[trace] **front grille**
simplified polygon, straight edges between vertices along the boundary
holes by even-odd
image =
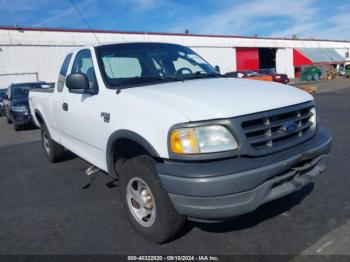
[[[311,109],[315,106],[309,104],[303,105],[305,106],[292,107],[286,110],[273,110],[262,116],[256,118],[252,117],[249,120],[242,122],[242,128],[248,142],[254,150],[266,150],[284,146],[288,144],[295,144],[301,141],[312,132],[314,123],[311,122],[314,111]]]

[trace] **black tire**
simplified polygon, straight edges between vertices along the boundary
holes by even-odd
[[[62,160],[64,153],[64,147],[59,144],[52,139],[46,126],[44,123],[41,127],[41,140],[43,149],[48,160],[52,163]]]
[[[13,123],[13,127],[15,131],[19,131],[21,128],[21,126],[17,124]]]
[[[140,155],[126,161],[120,169],[120,179],[119,177],[120,185],[119,187],[122,204],[129,218],[137,232],[141,234],[145,238],[150,241],[157,243],[164,243],[176,237],[183,227],[186,221],[185,217],[177,213],[172,204],[158,177],[155,165],[155,160],[149,156],[145,155]],[[149,188],[154,199],[155,210],[155,219],[152,225],[147,227],[140,224],[134,216],[130,207],[129,208],[127,189],[129,183],[135,179],[140,179],[144,181]]]

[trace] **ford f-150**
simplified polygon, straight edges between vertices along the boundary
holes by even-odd
[[[71,151],[94,167],[119,180],[119,190],[125,211],[136,230],[149,240],[160,243],[170,240],[180,231],[187,219],[205,222],[215,222],[227,220],[235,216],[253,211],[264,203],[284,196],[300,189],[325,170],[332,140],[331,133],[318,125],[317,109],[313,97],[305,92],[293,87],[276,83],[251,80],[225,78],[204,60],[189,48],[180,45],[161,43],[118,43],[84,47],[68,54],[63,63],[55,88],[29,91],[30,107],[35,122],[41,129],[43,149],[50,162],[60,161],[66,149]]]

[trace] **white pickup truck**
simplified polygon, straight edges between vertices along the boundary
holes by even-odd
[[[55,89],[33,90],[29,94],[31,112],[37,125],[41,128],[43,149],[49,161],[54,162],[61,160],[66,148],[108,175],[119,180],[119,189],[123,206],[136,230],[152,241],[160,243],[170,240],[180,231],[187,219],[208,222],[222,221],[254,210],[261,205],[300,189],[325,170],[332,140],[330,133],[318,125],[315,103],[313,97],[303,91],[287,85],[251,80],[225,78],[217,72],[204,60],[190,49],[180,45],[160,43],[120,43],[85,47],[68,54],[63,63]]]

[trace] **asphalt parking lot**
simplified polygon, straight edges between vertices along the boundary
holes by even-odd
[[[68,156],[66,161],[50,165],[42,152],[38,130],[25,130],[16,132],[0,117],[0,254],[222,254],[282,254],[286,255],[335,253],[342,254],[350,252],[340,242],[344,243],[344,232],[350,228],[350,176],[350,127],[349,123],[350,109],[350,80],[341,80],[320,82],[320,93],[316,94],[321,124],[331,130],[334,136],[333,149],[328,170],[318,178],[314,185],[310,185],[298,192],[260,207],[254,212],[234,219],[228,222],[217,224],[188,223],[183,235],[174,241],[163,245],[149,243],[136,234],[121,210],[118,191],[118,183],[102,174],[97,175],[89,187],[89,179],[83,174],[88,164],[72,155]]]

